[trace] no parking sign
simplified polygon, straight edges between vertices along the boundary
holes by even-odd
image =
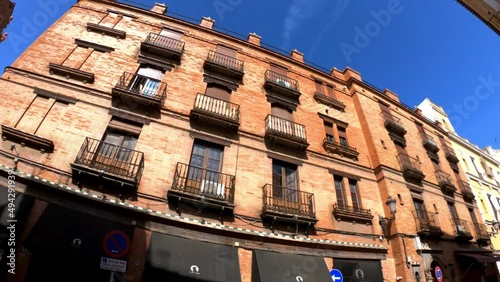
[[[104,236],[103,243],[103,248],[106,255],[112,258],[121,258],[125,256],[129,252],[130,246],[130,241],[128,236],[122,231],[118,230],[114,230],[109,232]]]
[[[435,278],[436,278],[438,282],[442,282],[443,280],[443,274],[441,268],[438,266],[436,266],[434,270]]]

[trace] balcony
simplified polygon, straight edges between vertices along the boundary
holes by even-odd
[[[437,144],[432,137],[428,136],[424,134],[424,136],[422,136],[423,140],[423,143],[422,143],[425,149],[435,154],[436,153],[439,151],[439,148]]]
[[[436,171],[436,176],[438,181],[438,185],[441,187],[442,191],[444,194],[453,195],[457,190],[450,175],[440,170]]]
[[[458,241],[467,242],[471,240],[472,240],[473,236],[472,235],[468,224],[467,221],[459,219],[460,218],[452,218],[452,222],[454,229],[455,239]]]
[[[239,105],[205,95],[201,94],[197,94],[194,106],[190,114],[191,118],[206,122],[210,124],[214,124],[223,127],[234,129],[238,129],[240,123],[239,119],[240,113]]]
[[[345,105],[345,104],[338,100],[334,98],[323,94],[318,92],[315,92],[314,95],[314,99],[319,102],[330,107],[335,108],[341,111],[344,111],[346,106]]]
[[[470,202],[472,202],[475,198],[474,194],[468,182],[461,180],[459,180],[459,186],[463,197],[465,201]]]
[[[273,221],[278,220],[296,224],[313,225],[318,221],[316,218],[314,206],[314,194],[271,184],[266,184],[263,188],[263,204],[262,217],[265,218],[272,219]]]
[[[459,161],[459,160],[454,151],[451,147],[447,146],[444,147],[445,151],[446,159],[451,163],[457,164]]]
[[[214,51],[210,51],[205,61],[204,66],[205,69],[208,69],[214,72],[222,75],[230,79],[235,79],[233,80],[241,81],[244,75],[244,62],[231,56],[228,56]]]
[[[227,211],[232,214],[234,208],[235,176],[219,172],[197,167],[182,163],[177,163],[172,185],[171,189],[168,192],[169,201],[174,201],[179,204],[181,201],[188,202],[195,205],[199,210],[205,208],[220,209],[222,217],[222,212]]]
[[[382,111],[381,114],[384,120],[384,125],[388,131],[396,135],[404,138],[404,136],[407,132],[404,127],[400,119],[385,111]]]
[[[265,141],[273,145],[282,145],[304,150],[310,145],[307,142],[305,126],[285,119],[270,115],[268,115],[265,120],[266,124]]]
[[[438,219],[438,214],[434,213],[431,213],[423,211],[413,211],[414,217],[416,221],[417,227],[417,233],[420,237],[424,238],[433,239],[437,239],[445,235],[440,226]]]
[[[265,73],[265,79],[264,88],[268,90],[282,95],[291,98],[298,100],[301,94],[299,88],[298,81],[281,74],[272,71],[268,69]]]
[[[139,103],[145,105],[150,105],[160,109],[166,98],[167,84],[162,82],[159,80],[151,78],[141,75],[124,72],[115,86],[112,90],[112,97],[120,97],[123,99],[129,100],[135,103]]]
[[[323,142],[323,146],[326,151],[333,154],[337,154],[345,157],[350,158],[357,160],[359,153],[356,148],[348,146],[347,144],[343,144],[331,139],[327,138],[325,138]]]
[[[176,64],[180,64],[181,58],[184,51],[184,47],[185,43],[182,41],[174,39],[169,37],[154,33],[150,33],[147,37],[146,40],[141,43],[141,51],[147,54],[151,54],[159,56],[159,58],[164,59],[171,61]]]
[[[344,205],[333,204],[333,213],[334,217],[338,220],[350,221],[371,224],[373,217],[370,209],[365,209]]]
[[[121,192],[135,192],[139,184],[144,167],[144,156],[143,152],[133,150],[87,137],[81,147],[75,161],[71,164],[73,179],[79,183],[88,181],[97,183],[105,187],[111,186]]]
[[[397,156],[403,175],[406,179],[414,180],[418,182],[421,182],[425,177],[420,167],[420,164],[418,160],[405,154],[402,154],[402,153]]]
[[[484,224],[479,223],[475,222],[477,223],[473,223],[476,234],[476,242],[480,245],[486,245],[490,241],[490,237],[487,231],[486,225]]]

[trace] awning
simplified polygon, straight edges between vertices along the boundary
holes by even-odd
[[[106,256],[103,244],[106,235],[113,231],[120,231],[126,234],[130,239],[132,231],[132,227],[128,226],[84,213],[65,208],[50,203],[36,223],[29,235],[25,243],[25,247],[37,251],[47,251],[51,253],[66,253],[70,251],[75,252],[80,256]]]
[[[382,271],[381,262],[378,260],[372,260],[340,259],[334,258],[333,260],[334,268],[339,270],[343,276],[343,281],[384,281]]]
[[[473,259],[479,263],[484,263],[500,261],[500,256],[492,254],[471,253],[456,253],[457,256],[465,257]]]
[[[332,281],[330,274],[323,258],[321,257],[288,254],[255,250],[253,258],[252,282],[298,281],[303,282]]]
[[[233,247],[192,240],[155,232],[152,232],[146,266],[143,277],[143,282],[150,281],[158,281],[159,276],[162,281],[197,282],[240,282],[241,278],[238,255],[238,249]]]

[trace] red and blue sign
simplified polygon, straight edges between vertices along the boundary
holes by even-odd
[[[441,268],[438,266],[436,266],[434,270],[435,278],[436,278],[438,282],[442,282],[443,280],[443,274]]]
[[[127,255],[130,249],[130,241],[128,235],[122,231],[118,230],[114,230],[109,232],[104,236],[103,243],[103,248],[106,255],[112,258],[121,258]]]

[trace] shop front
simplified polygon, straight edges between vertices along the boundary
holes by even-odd
[[[375,282],[384,281],[382,271],[381,260],[372,260],[350,259],[340,259],[334,258],[333,263],[334,269],[336,269],[342,274],[344,282]]]
[[[26,282],[35,281],[68,281],[81,282],[86,281],[109,282],[112,274],[110,270],[103,269],[102,258],[113,259],[120,261],[126,261],[132,233],[132,227],[80,212],[58,206],[54,204],[49,204],[40,217],[29,234],[24,245],[32,254],[25,280]]]

